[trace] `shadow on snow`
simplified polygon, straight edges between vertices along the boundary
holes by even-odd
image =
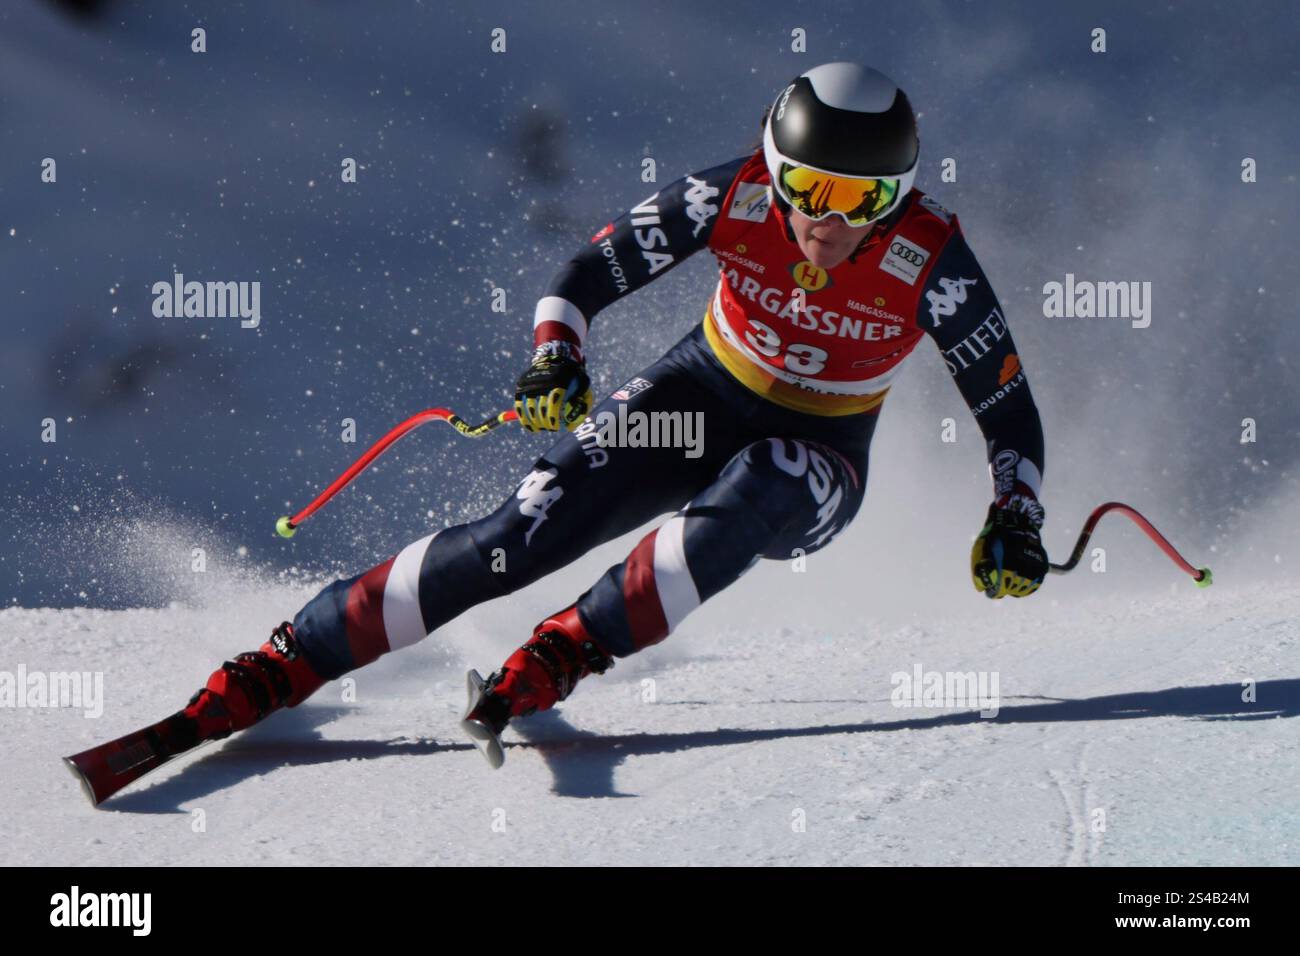
[[[510,751],[533,750],[541,754],[553,774],[555,795],[586,798],[635,796],[617,791],[613,773],[626,758],[776,740],[909,730],[925,730],[981,724],[995,725],[1179,717],[1206,720],[1252,720],[1300,716],[1300,678],[1258,682],[1255,702],[1243,702],[1240,683],[1174,688],[1077,699],[1054,699],[1003,706],[996,718],[981,718],[976,710],[894,720],[807,726],[604,735],[573,728],[556,710],[544,713],[514,725],[523,741],[506,744]],[[429,739],[365,740],[328,740],[321,737],[318,728],[347,713],[347,708],[316,707],[288,710],[270,722],[249,729],[220,749],[186,766],[184,771],[145,789],[113,798],[105,806],[117,811],[144,813],[182,813],[181,805],[280,767],[474,750],[470,743],[442,743]]]

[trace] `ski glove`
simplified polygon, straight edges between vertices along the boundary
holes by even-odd
[[[999,599],[1008,594],[1014,597],[1024,597],[1037,590],[1048,571],[1048,559],[1038,533],[1044,518],[1043,507],[1030,494],[1013,494],[991,504],[986,521],[971,550],[971,570],[974,587],[990,598]]]
[[[558,431],[562,425],[571,431],[587,416],[593,404],[591,384],[583,363],[563,341],[542,344],[535,350],[531,365],[518,379],[515,395],[515,407],[521,426],[528,431]]]

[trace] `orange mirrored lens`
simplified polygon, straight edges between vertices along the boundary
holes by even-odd
[[[787,165],[782,166],[781,181],[785,197],[796,210],[811,218],[821,218],[830,213],[840,213],[852,224],[866,223],[876,218],[891,205],[899,187],[898,179],[868,179],[838,176],[809,168]]]

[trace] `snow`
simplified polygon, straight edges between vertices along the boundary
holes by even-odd
[[[68,708],[2,711],[6,786],[0,792],[0,832],[10,864],[616,864],[986,864],[1087,865],[1296,864],[1300,776],[1294,756],[1300,587],[1276,582],[1227,583],[1200,591],[1169,567],[1152,567],[1165,586],[1116,599],[1100,581],[1086,582],[1093,596],[1062,603],[1039,595],[1014,607],[973,596],[969,611],[926,615],[923,625],[863,617],[833,625],[774,626],[784,565],[767,565],[660,645],[581,685],[567,703],[511,728],[505,767],[494,773],[457,730],[465,667],[493,668],[520,637],[519,614],[546,607],[553,589],[477,609],[424,642],[355,673],[355,693],[332,683],[306,704],[156,772],[95,811],[57,758],[164,716],[180,706],[222,656],[238,652],[299,604],[310,590],[225,581],[201,602],[158,609],[0,610],[2,666],[103,672],[106,703],[99,720]],[[997,718],[983,720],[973,708],[895,707],[890,676],[919,664],[927,670],[997,671],[1001,701]],[[590,559],[558,576],[577,582],[602,563]],[[1256,681],[1256,703],[1242,703],[1243,681]],[[756,615],[752,625],[735,624],[741,606]]]

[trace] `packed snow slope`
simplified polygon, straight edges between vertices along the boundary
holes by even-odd
[[[97,720],[71,709],[1,708],[0,836],[11,864],[1032,864],[1065,865],[1300,864],[1300,769],[1294,755],[1300,705],[1300,586],[1257,574],[1199,590],[1116,519],[1105,519],[1097,536],[1110,539],[1108,571],[1055,578],[1031,600],[994,602],[958,590],[961,555],[936,559],[937,583],[890,581],[889,554],[840,544],[810,559],[806,572],[767,562],[683,624],[666,642],[585,683],[557,710],[517,724],[503,769],[494,773],[457,731],[465,667],[494,668],[547,610],[588,582],[629,543],[619,542],[513,598],[476,609],[422,643],[354,673],[355,686],[333,683],[304,705],[169,766],[94,811],[58,758],[161,717],[182,705],[219,660],[254,645],[308,596],[312,587],[217,575],[184,602],[153,609],[0,610],[0,670],[104,672],[104,710]],[[977,702],[955,707],[894,706],[892,675],[916,669],[997,674],[998,714],[982,719]],[[837,577],[847,572],[863,583],[848,594]]]

